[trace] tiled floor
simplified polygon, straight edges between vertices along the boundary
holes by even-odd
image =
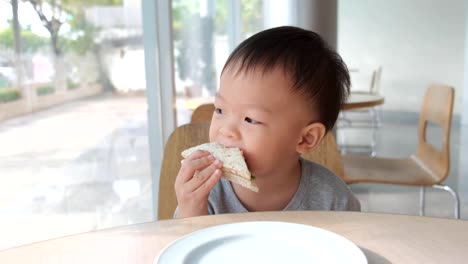
[[[152,217],[150,170],[146,114],[147,110],[146,97],[121,97],[110,94],[67,104],[30,115],[13,119],[0,123],[0,234],[0,249],[60,236],[115,226],[150,221]],[[361,200],[363,211],[418,215],[419,189],[393,186],[359,184],[350,186]],[[417,115],[411,114],[383,112],[384,125],[378,132],[378,155],[397,157],[409,156],[415,149],[417,142]],[[452,136],[452,170],[447,182],[459,192],[462,204],[462,218],[468,219],[468,127],[461,127],[455,119]],[[451,217],[453,202],[447,193],[438,190],[427,192],[426,212],[428,216]],[[347,142],[367,140],[366,131],[339,131],[339,136],[345,135]],[[435,131],[430,137],[436,138],[439,132]]]

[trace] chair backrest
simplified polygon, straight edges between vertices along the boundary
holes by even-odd
[[[379,94],[380,92],[381,77],[382,71],[382,67],[380,66],[375,70],[373,71],[371,80],[370,91],[371,94]]]
[[[340,152],[338,148],[334,137],[332,133],[327,133],[321,142],[318,147],[303,155],[303,158],[310,160],[321,165],[325,167],[334,173],[346,182],[344,171],[344,168]]]
[[[432,172],[433,176],[437,178],[439,183],[443,181],[448,176],[450,168],[450,135],[453,110],[454,96],[454,88],[444,85],[439,85],[435,84],[428,87],[426,92],[421,109],[419,121],[418,141],[418,146],[415,157],[418,161],[422,163],[426,168]],[[427,129],[428,123],[439,125],[442,129],[442,149],[438,149],[429,143],[427,141]]]
[[[181,165],[182,155],[181,157],[181,152],[186,149],[209,141],[209,123],[198,122],[200,123],[193,123],[184,125],[179,127],[174,130],[169,138],[165,147],[160,176],[158,206],[158,220],[167,219],[172,219],[174,211],[177,205],[177,201],[174,188],[175,180]]]
[[[215,108],[213,103],[208,103],[210,104],[203,104],[197,107],[192,114],[191,118],[191,122],[211,122],[212,116],[214,112]]]

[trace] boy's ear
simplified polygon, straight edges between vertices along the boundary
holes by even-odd
[[[325,135],[326,131],[326,130],[325,126],[321,123],[318,122],[307,125],[303,130],[296,149],[298,153],[303,154],[318,146],[321,141]]]

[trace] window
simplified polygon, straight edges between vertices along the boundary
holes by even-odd
[[[18,1],[18,19],[20,42],[15,41],[13,11],[10,1],[0,1],[0,173],[2,177],[0,187],[0,204],[1,226],[0,249],[63,235],[152,220],[151,185],[147,125],[147,102],[145,93],[144,58],[140,1],[97,0],[93,1],[67,1],[63,9],[53,4],[57,1],[28,1]],[[45,28],[45,23],[54,23],[57,27]],[[21,50],[15,49],[15,43],[20,43]]]

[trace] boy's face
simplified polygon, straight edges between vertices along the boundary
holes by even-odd
[[[303,129],[312,121],[311,110],[307,105],[307,101],[298,93],[294,93],[292,89],[292,83],[283,70],[278,69],[265,73],[260,69],[247,72],[240,72],[236,75],[234,70],[227,69],[221,76],[219,91],[215,99],[215,108],[210,129],[210,141],[219,143],[227,147],[238,147],[243,151],[248,167],[254,176],[267,175],[284,164],[289,164],[298,158],[297,146],[300,141]]]

